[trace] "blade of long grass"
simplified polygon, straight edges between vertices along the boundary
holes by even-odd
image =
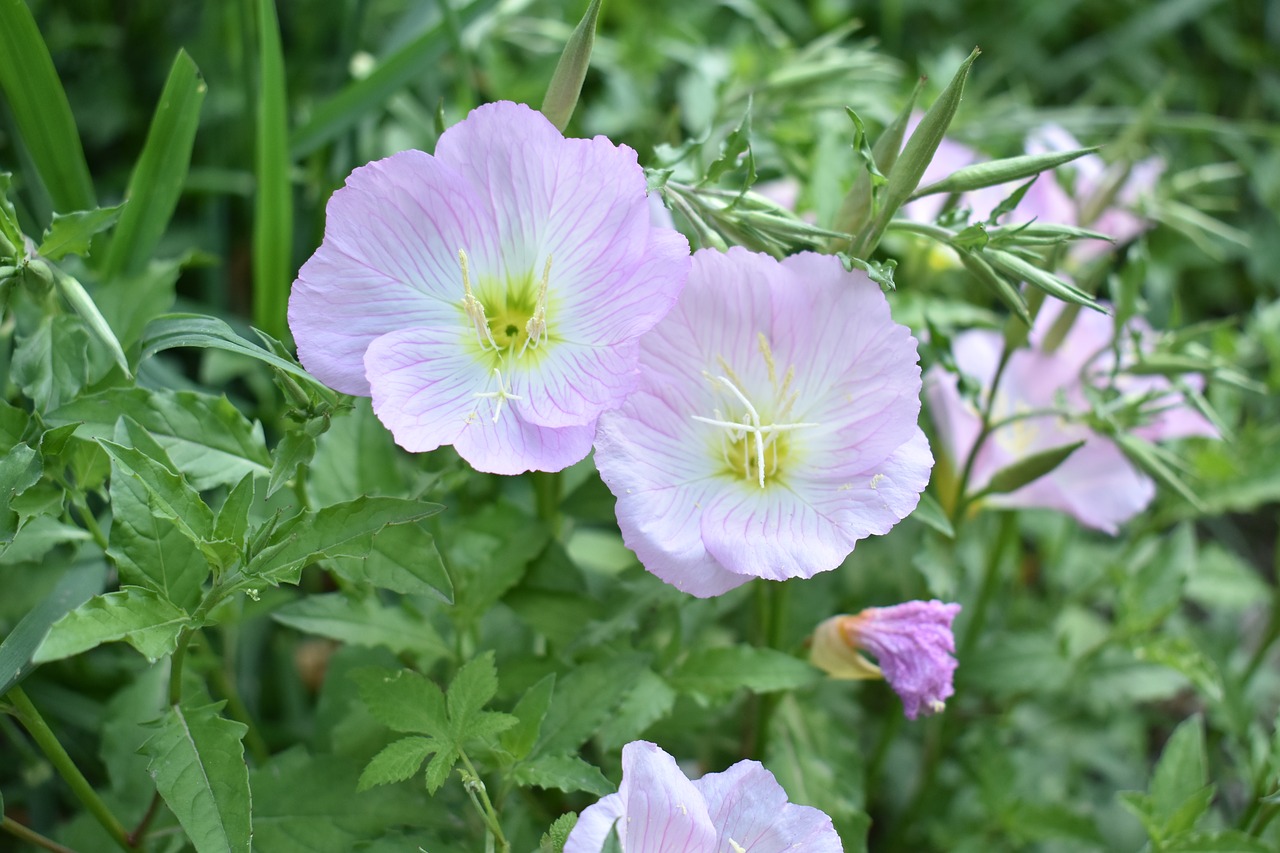
[[[153,117],[143,149],[135,165],[126,194],[128,200],[107,250],[103,270],[107,278],[142,270],[150,259],[176,208],[187,174],[200,113],[207,88],[195,63],[185,51],[180,50],[173,64]]]
[[[79,136],[65,92],[58,77],[48,50],[25,0],[0,0],[0,87],[8,103],[19,133],[56,209],[63,213],[97,208],[93,186]]]
[[[253,242],[254,287],[253,306],[254,324],[275,337],[283,337],[286,332],[286,310],[288,291],[291,283],[292,203],[289,175],[291,161],[289,152],[284,67],[278,22],[274,0],[258,0],[259,55],[260,73],[256,129],[255,168],[257,185]]]

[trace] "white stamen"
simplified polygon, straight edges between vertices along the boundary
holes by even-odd
[[[756,458],[759,486],[764,489],[766,475],[765,436],[807,427],[818,426],[817,422],[761,425],[759,413],[739,388],[725,376],[708,377],[727,388],[747,410],[740,423],[723,420],[720,411],[715,409],[716,419],[693,415],[691,419],[728,430],[735,441],[744,439],[748,434],[752,435]],[[770,448],[772,452],[773,464],[767,473],[772,474],[777,471],[777,445],[771,441]],[[750,450],[744,442],[743,472],[750,471]]]
[[[497,380],[498,390],[489,392],[478,392],[474,395],[479,398],[496,399],[497,401],[492,420],[495,424],[498,422],[502,407],[505,401],[509,399],[514,400],[523,400],[522,396],[513,394],[508,391],[501,376],[500,369],[495,368],[494,373]]]
[[[527,348],[532,345],[536,348],[540,343],[546,331],[547,306],[549,278],[552,261],[552,256],[548,255],[537,293],[534,312],[526,324],[527,337],[520,351],[521,356]]]
[[[469,279],[469,270],[467,257],[464,250],[459,249],[458,254],[464,287],[463,308],[476,333],[479,344],[484,348],[489,345],[497,352],[499,348],[491,333],[483,305],[474,295]]]

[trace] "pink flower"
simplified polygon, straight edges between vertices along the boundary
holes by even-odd
[[[835,678],[858,679],[884,678],[903,700],[905,717],[915,719],[921,711],[928,714],[944,710],[944,700],[953,694],[953,675],[957,665],[952,623],[961,605],[932,601],[915,601],[884,608],[868,608],[853,616],[843,615],[827,619],[816,628],[811,649],[811,662]],[[860,653],[865,650],[875,655],[880,665],[873,664]]]
[[[717,595],[757,577],[780,581],[837,568],[862,537],[884,533],[915,508],[933,465],[927,442],[917,424],[920,384],[916,343],[906,327],[893,323],[884,294],[862,272],[849,272],[832,256],[801,254],[781,261],[733,248],[727,254],[705,249],[695,254],[688,286],[674,310],[641,341],[641,383],[620,409],[602,415],[596,440],[596,466],[617,500],[616,513],[626,543],[651,573],[700,598]]]
[[[689,265],[687,241],[673,230],[652,226],[644,176],[633,151],[603,139],[565,139],[542,115],[522,105],[496,102],[479,108],[441,136],[434,156],[410,150],[357,169],[329,201],[324,242],[300,272],[290,298],[289,319],[303,364],[322,381],[345,393],[372,396],[374,410],[403,448],[425,452],[449,443],[477,469],[498,473],[562,469],[588,454],[598,414],[620,404],[637,382],[638,339],[668,311],[682,289]]]
[[[756,761],[741,761],[721,773],[711,773],[692,783],[680,770],[673,758],[651,742],[638,741],[625,745],[622,754],[623,777],[619,790],[584,810],[566,842],[564,853],[599,853],[615,826],[624,853],[811,853],[840,853],[843,848],[829,817],[818,809],[789,803],[786,794],[772,774]]]
[[[1112,318],[1082,310],[1058,348],[1046,353],[1042,344],[1060,311],[1061,302],[1048,301],[1042,309],[1031,334],[1029,347],[1012,353],[995,394],[992,421],[1014,420],[994,430],[976,453],[968,485],[970,495],[981,491],[995,472],[1035,453],[1081,441],[1085,443],[1049,474],[1013,492],[985,497],[994,506],[1048,508],[1068,513],[1085,525],[1114,534],[1120,525],[1144,509],[1154,497],[1155,483],[1127,459],[1114,441],[1091,430],[1080,418],[1090,410],[1085,388],[1111,385],[1126,398],[1141,400],[1148,419],[1130,432],[1151,441],[1190,436],[1218,437],[1215,427],[1187,405],[1165,377],[1117,374],[1113,384],[1110,379],[1115,363]],[[957,472],[962,469],[981,432],[981,418],[975,406],[960,394],[957,375],[935,366],[926,377],[925,392],[938,437]],[[978,398],[986,404],[1003,346],[1002,336],[995,331],[972,330],[954,337],[952,353],[959,371],[975,380],[982,389]],[[1136,361],[1137,349],[1150,348],[1150,330],[1141,320],[1134,320],[1121,340],[1120,369]],[[1068,417],[1055,413],[1064,407]]]

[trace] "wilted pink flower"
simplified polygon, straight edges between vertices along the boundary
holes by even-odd
[[[651,573],[699,597],[718,595],[755,577],[777,580],[808,576],[838,567],[862,537],[884,533],[915,508],[933,465],[927,442],[917,425],[920,385],[916,343],[906,327],[893,323],[884,294],[861,272],[847,272],[835,257],[804,253],[781,261],[733,248],[727,254],[705,249],[695,254],[689,284],[674,310],[641,341],[641,383],[620,409],[602,414],[596,439],[596,466],[617,500],[616,514],[626,543]]]
[[[884,608],[868,608],[855,615],[841,615],[825,620],[815,629],[810,656],[811,662],[835,678],[858,679],[884,678],[902,699],[906,718],[915,719],[921,711],[928,714],[944,710],[944,700],[953,694],[953,675],[957,665],[952,623],[961,606],[934,600],[909,602]],[[876,655],[878,666],[862,655],[862,650]]]
[[[616,824],[623,853],[805,853],[839,853],[844,849],[828,815],[815,808],[792,804],[774,776],[756,761],[741,761],[724,771],[690,782],[669,754],[650,742],[638,741],[625,745],[622,754],[623,776],[619,791],[584,809],[564,848],[564,853],[599,853]]]
[[[1154,482],[1130,462],[1112,439],[1096,433],[1078,419],[1089,410],[1085,386],[1113,387],[1128,399],[1141,400],[1148,419],[1130,432],[1151,441],[1190,436],[1217,437],[1217,431],[1203,415],[1189,407],[1167,379],[1157,376],[1112,375],[1116,366],[1113,319],[1089,310],[1080,312],[1066,336],[1051,353],[1043,349],[1044,340],[1061,310],[1061,303],[1048,300],[1038,316],[1027,348],[1012,353],[995,394],[992,421],[1014,420],[994,430],[976,453],[967,489],[972,494],[981,491],[995,472],[1033,454],[1081,441],[1085,443],[1047,475],[1009,494],[993,494],[983,499],[995,506],[1048,508],[1066,512],[1085,525],[1114,534],[1120,525],[1145,508],[1154,497]],[[925,392],[938,437],[956,470],[962,469],[981,431],[981,418],[974,404],[961,396],[957,376],[935,366],[926,377]],[[971,330],[954,337],[952,353],[959,371],[977,381],[982,405],[988,398],[1003,346],[1002,336],[995,331]],[[1138,350],[1150,347],[1150,329],[1135,319],[1121,338],[1119,369],[1134,363]],[[1198,376],[1187,380],[1199,385]]]
[[[329,201],[324,242],[300,272],[290,297],[289,320],[303,364],[322,381],[345,393],[372,396],[374,411],[406,450],[427,451],[449,443],[475,468],[497,473],[561,469],[587,455],[599,412],[617,406],[636,385],[637,339],[668,311],[682,289],[689,265],[687,241],[673,230],[651,226],[645,179],[634,152],[603,139],[565,139],[543,116],[523,105],[496,102],[479,108],[440,137],[434,156],[410,150],[356,169]]]

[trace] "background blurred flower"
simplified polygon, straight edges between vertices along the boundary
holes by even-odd
[[[498,473],[560,469],[586,456],[599,412],[618,405],[636,383],[637,338],[667,312],[681,290],[689,265],[687,240],[672,230],[651,225],[645,178],[633,151],[603,139],[565,139],[542,115],[520,104],[496,103],[480,107],[440,137],[435,156],[410,150],[356,169],[329,201],[324,242],[300,272],[290,297],[289,320],[306,369],[340,392],[372,396],[374,409],[400,445],[411,451],[427,451],[449,443],[477,469]]]
[[[915,508],[933,465],[926,440],[918,425],[920,381],[916,343],[907,328],[894,323],[882,291],[861,272],[848,272],[835,257],[803,253],[780,261],[734,248],[725,254],[705,249],[695,255],[688,286],[674,310],[641,341],[641,383],[620,409],[602,415],[596,440],[596,465],[617,500],[616,512],[625,541],[648,570],[688,593],[704,597],[720,594],[755,577],[777,580],[807,576],[839,566],[860,538],[885,532]]]
[[[969,494],[979,493],[997,471],[1039,452],[1083,441],[1083,445],[1046,475],[1008,494],[992,494],[983,499],[994,506],[1048,508],[1068,513],[1083,524],[1114,534],[1120,525],[1145,508],[1154,497],[1154,482],[1128,460],[1113,440],[1094,431],[1081,420],[1092,408],[1085,388],[1111,388],[1141,407],[1146,419],[1128,431],[1150,441],[1192,436],[1218,437],[1215,427],[1202,415],[1190,407],[1166,377],[1132,376],[1119,372],[1136,361],[1140,351],[1151,348],[1150,329],[1140,320],[1131,320],[1116,344],[1112,317],[1081,310],[1058,347],[1046,352],[1044,342],[1064,306],[1050,299],[1039,313],[1027,347],[1013,352],[994,392],[991,388],[1004,345],[1000,332],[972,329],[953,338],[953,356],[958,370],[979,384],[978,406],[995,394],[991,415],[993,423],[1006,422],[992,431],[975,454],[967,486]],[[982,430],[982,420],[976,405],[961,394],[958,375],[935,366],[926,376],[925,393],[937,434],[952,465],[962,470]],[[1199,376],[1186,378],[1193,387],[1200,384]]]
[[[886,608],[868,608],[855,615],[841,615],[825,620],[815,629],[810,656],[811,662],[834,678],[853,679],[884,678],[903,700],[905,716],[914,720],[922,710],[926,714],[942,711],[944,700],[953,694],[953,675],[957,665],[952,623],[961,606],[933,600],[908,602]],[[861,654],[863,650],[871,652],[879,662],[878,666]]]
[[[711,773],[691,783],[669,754],[650,742],[636,741],[623,746],[622,757],[623,778],[618,792],[608,796],[583,811],[564,848],[564,853],[599,853],[616,823],[624,853],[839,853],[843,848],[829,817],[818,809],[789,803],[785,792],[770,772],[756,761],[740,761],[722,773]]]

